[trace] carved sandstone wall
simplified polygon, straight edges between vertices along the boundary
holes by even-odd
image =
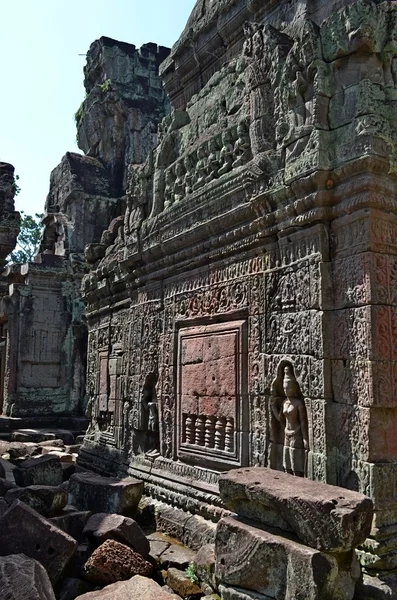
[[[142,166],[131,165],[126,211],[117,235],[109,235],[106,255],[83,281],[89,327],[88,358],[88,390],[92,421],[81,458],[81,465],[132,474],[145,479],[148,494],[214,520],[223,511],[217,488],[218,471],[246,465],[265,465],[357,490],[372,497],[376,508],[371,538],[362,550],[362,562],[370,569],[392,569],[397,566],[395,524],[397,460],[397,399],[395,393],[395,315],[397,214],[396,187],[397,12],[395,3],[355,2],[206,2],[199,0],[183,34],[160,69],[172,105],[171,114],[163,120],[158,146]]]

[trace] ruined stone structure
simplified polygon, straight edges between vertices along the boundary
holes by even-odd
[[[396,536],[397,418],[395,337],[397,208],[396,199],[397,8],[395,2],[302,0],[294,2],[198,0],[184,32],[159,70],[171,103],[171,113],[162,121],[158,146],[140,166],[131,165],[124,221],[102,258],[83,282],[89,328],[88,353],[88,397],[92,420],[80,459],[80,465],[109,472],[129,473],[146,481],[146,494],[215,521],[223,511],[217,488],[218,472],[241,466],[263,465],[366,493],[375,501],[375,515],[370,538],[362,548],[361,561],[370,570],[396,569]]]
[[[12,266],[5,272],[4,284],[9,286],[9,294],[4,300],[1,319],[8,331],[7,356],[0,383],[4,399],[3,414],[15,417],[67,417],[84,413],[86,406],[85,381],[87,335],[80,290],[82,277],[89,269],[83,254],[86,244],[95,243],[95,254],[87,252],[88,263],[104,255],[108,244],[114,240],[121,223],[119,215],[125,211],[126,165],[132,162],[140,163],[156,143],[158,122],[167,111],[168,103],[158,75],[159,64],[169,53],[168,49],[148,43],[140,48],[108,38],[102,38],[92,44],[88,52],[85,73],[86,98],[76,114],[79,145],[86,155],[67,153],[51,174],[50,189],[45,206],[44,231],[38,255],[32,263]]]

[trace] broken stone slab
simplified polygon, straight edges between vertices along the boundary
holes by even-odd
[[[215,545],[216,566],[215,573],[222,586],[251,591],[273,599],[285,598],[311,600],[352,600],[356,583],[360,574],[360,568],[354,550],[335,556],[303,545],[297,541],[276,534],[259,528],[231,517],[227,517],[218,522]]]
[[[128,579],[135,575],[141,575],[147,577],[151,575],[153,569],[152,565],[139,554],[130,549],[129,547],[114,540],[106,540],[103,544],[96,549],[83,567],[83,573],[85,578],[95,584],[100,585],[106,585]]]
[[[149,553],[152,558],[157,562],[159,562],[159,560],[162,554],[169,548],[171,544],[168,542],[163,541],[159,540],[154,540],[150,541],[150,551]]]
[[[371,529],[373,510],[372,500],[361,494],[345,489],[297,477],[267,468],[254,467],[250,468],[233,470],[221,476],[219,481],[220,495],[226,507],[242,516],[266,525],[276,527],[284,531],[294,532],[303,543],[318,550],[335,551],[346,551],[356,547],[368,537]]]
[[[63,447],[64,449],[65,445],[62,439],[52,439],[54,440],[49,440],[41,442],[38,443],[38,446],[42,448],[50,447],[54,447],[58,449]]]
[[[49,450],[47,447],[47,449],[43,449],[43,454],[53,456],[57,456],[60,460],[63,463],[72,464],[76,461],[74,455],[66,452],[63,452],[57,449],[53,449]]]
[[[58,486],[62,484],[63,480],[61,463],[58,457],[46,455],[28,460],[15,469],[14,474],[15,481],[17,485],[24,487],[35,485],[54,486]]]
[[[168,549],[163,552],[159,558],[159,563],[162,568],[166,568],[175,567],[180,569],[184,569],[188,567],[190,563],[194,561],[196,553],[189,549],[183,546],[176,544],[171,544]]]
[[[104,477],[91,472],[79,472],[71,476],[68,489],[69,493],[69,503],[73,504],[81,510],[90,510],[95,513],[119,513],[128,516],[134,515],[143,492],[144,482],[131,478],[121,480],[113,477]]]
[[[22,457],[31,455],[38,451],[38,445],[33,443],[12,442],[8,442],[0,441],[0,455],[9,454],[11,460]]]
[[[124,600],[128,599],[157,600],[180,600],[179,596],[167,592],[162,589],[160,585],[153,580],[143,576],[137,575],[126,581],[121,581],[107,586],[101,590],[91,592],[77,597],[76,600]]]
[[[97,545],[102,543],[108,539],[113,539],[122,543],[130,547],[131,549],[145,557],[149,556],[150,544],[139,525],[133,519],[117,514],[98,513],[91,516],[86,525],[83,532],[88,538],[94,541]]]
[[[10,506],[17,498],[45,517],[52,517],[60,513],[67,503],[68,496],[66,491],[62,488],[54,486],[46,486],[36,485],[23,488],[18,488],[10,489],[5,496],[6,501]]]
[[[189,579],[185,572],[175,568],[168,569],[166,581],[167,585],[182,598],[189,598],[192,600],[199,599],[202,595],[202,591],[200,587]]]
[[[28,557],[23,554],[12,554],[0,558],[0,598],[6,600],[55,600],[55,595],[47,573],[44,567],[38,561]]]
[[[0,519],[1,542],[0,547],[0,555],[25,553],[28,557],[39,561],[46,569],[50,579],[53,584],[57,582],[78,545],[76,541],[21,501],[16,500],[3,515]]]
[[[79,542],[83,542],[85,539],[83,532],[87,522],[92,515],[91,511],[78,511],[75,507],[72,511],[68,510],[64,511],[59,515],[50,519],[53,524]]]

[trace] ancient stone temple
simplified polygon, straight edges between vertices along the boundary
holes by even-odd
[[[199,0],[181,37],[159,69],[172,109],[161,123],[157,147],[129,167],[125,214],[87,253],[95,268],[82,280],[88,325],[87,386],[91,421],[79,465],[106,473],[129,474],[146,481],[145,489],[177,532],[187,532],[192,513],[208,520],[191,535],[191,546],[211,535],[211,525],[224,511],[218,488],[219,473],[237,467],[265,466],[362,492],[372,498],[376,509],[370,536],[361,548],[361,562],[369,569],[379,571],[397,568],[397,447],[396,344],[397,202],[396,197],[397,7],[395,2],[335,1]]]
[[[79,147],[86,152],[85,156],[68,152],[51,174],[50,189],[45,205],[44,230],[39,251],[34,261],[25,265],[13,265],[6,270],[3,280],[8,289],[0,317],[8,337],[6,363],[0,374],[0,385],[4,399],[3,411],[7,416],[36,418],[67,417],[84,414],[86,406],[85,379],[87,343],[87,332],[80,290],[82,278],[89,268],[84,256],[84,247],[95,242],[94,254],[87,251],[88,262],[104,255],[108,243],[113,240],[121,223],[119,215],[125,211],[126,167],[131,161],[140,163],[157,142],[157,122],[165,115],[168,103],[158,75],[159,64],[170,50],[148,43],[140,48],[108,38],[102,38],[92,44],[88,52],[85,79],[86,98],[76,114]]]

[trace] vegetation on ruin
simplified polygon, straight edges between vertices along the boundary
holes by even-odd
[[[195,568],[194,563],[190,563],[188,567],[186,568],[185,573],[187,577],[191,582],[192,583],[197,584],[199,581],[199,579],[195,571]]]
[[[82,102],[74,115],[76,126],[78,127],[84,115],[84,102]]]
[[[19,181],[19,175],[15,175],[14,177],[13,188],[15,196],[16,196],[20,193],[21,189],[17,182]]]
[[[104,83],[100,84],[98,84],[98,86],[100,89],[102,93],[104,93],[108,92],[111,87],[111,80],[109,79],[107,79]]]
[[[34,216],[28,215],[21,211],[21,222],[20,231],[17,240],[16,247],[9,257],[10,262],[15,263],[24,263],[32,261],[37,252],[43,228],[41,222],[44,215],[36,213]]]

